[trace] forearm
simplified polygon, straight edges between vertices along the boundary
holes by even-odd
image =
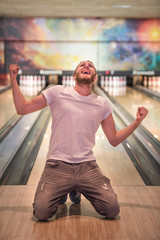
[[[18,114],[23,115],[23,112],[25,105],[27,102],[24,97],[20,90],[16,79],[15,78],[11,78],[11,82],[12,88],[13,98],[16,110]]]
[[[116,146],[122,142],[131,135],[134,131],[140,124],[140,122],[136,120],[134,122],[125,128],[117,132],[116,132],[114,140],[114,143],[111,145]]]
[[[42,93],[40,95],[35,97],[30,101],[26,101],[26,100],[21,92],[17,83],[16,77],[17,77],[18,72],[20,68],[17,64],[11,64],[9,69],[10,73],[10,78],[12,87],[13,97],[14,103],[18,114],[23,115],[37,111],[47,106],[47,103],[45,98]]]
[[[147,109],[143,107],[139,107],[137,111],[137,113],[135,121],[130,124],[130,125],[123,129],[119,131],[116,131],[114,120],[111,113],[106,119],[102,121],[101,125],[105,134],[109,141],[112,146],[116,146],[122,142],[134,132],[134,131],[140,124],[147,115],[148,114],[148,110]]]

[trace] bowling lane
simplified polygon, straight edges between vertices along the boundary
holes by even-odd
[[[12,89],[10,89],[6,91],[1,93],[0,96],[0,110],[1,114],[0,121],[0,129],[13,117],[15,117],[17,115],[13,100],[12,91]],[[27,100],[29,100],[36,96],[39,92],[36,92],[35,95],[25,95],[23,91],[22,90],[24,89],[21,89],[22,92]]]
[[[141,106],[145,106],[149,111],[148,116],[144,120],[142,123],[142,124],[153,136],[159,140],[160,140],[160,123],[159,119],[160,115],[159,108],[160,110],[160,103],[153,99],[152,99],[144,94],[135,90],[130,87],[126,87],[125,92],[124,90],[123,94],[115,96],[114,97],[117,101],[120,104],[134,117],[136,117],[136,112],[138,107]]]
[[[96,144],[93,150],[95,157],[96,155],[97,162],[102,171],[103,171],[104,175],[111,179],[111,183],[114,185],[122,185],[120,186],[129,185],[144,185],[144,183],[142,179],[134,165],[129,157],[122,144],[121,144],[116,147],[111,146],[103,132],[102,128],[100,126],[96,134]]]
[[[106,176],[111,179],[111,183],[114,185],[119,185],[123,186],[128,185],[136,185],[140,186],[141,185],[145,185],[143,181],[131,160],[130,159],[124,148],[122,144],[121,144],[115,148],[110,145],[106,137],[105,136],[101,127],[100,126],[96,134],[96,144],[93,150],[95,156],[97,160],[97,162],[99,166],[105,175]],[[29,179],[27,185],[37,185],[42,173],[46,161],[46,157],[48,149],[50,133],[51,129],[51,119],[50,121],[45,134],[44,135],[42,143],[38,154],[33,168]]]
[[[1,114],[0,121],[0,129],[15,115],[17,114],[16,111],[13,100],[12,91],[12,89],[10,89],[0,94],[0,110]]]
[[[51,132],[51,120],[52,122],[51,118],[49,122],[41,144],[41,146],[38,153],[32,170],[30,176],[28,180],[27,185],[37,185],[40,178],[45,165],[47,153],[49,145],[49,141]]]

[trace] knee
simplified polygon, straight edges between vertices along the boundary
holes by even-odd
[[[108,203],[104,202],[101,202],[101,205],[100,203],[97,209],[96,207],[96,211],[101,215],[105,216],[107,218],[112,219],[114,218],[119,214],[120,210],[119,205],[117,201],[114,201],[110,203],[106,202]]]
[[[118,202],[117,202],[110,204],[110,205],[107,210],[105,215],[107,219],[108,218],[112,219],[115,218],[120,212],[120,210]]]
[[[34,210],[33,213],[36,218],[41,221],[44,221],[50,218],[56,213],[57,209],[56,207],[52,208],[52,209],[47,205],[46,204],[34,203],[33,206]]]

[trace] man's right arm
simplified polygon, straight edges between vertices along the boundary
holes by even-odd
[[[10,78],[12,87],[13,97],[14,102],[17,112],[19,115],[23,115],[37,111],[47,106],[46,100],[42,93],[38,96],[37,96],[30,101],[27,101],[24,97],[20,90],[16,79],[18,72],[20,68],[15,64],[12,65],[11,64],[9,69],[10,73]]]

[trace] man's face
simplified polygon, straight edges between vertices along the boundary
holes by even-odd
[[[96,78],[96,70],[94,64],[90,61],[83,61],[79,63],[74,73],[75,80],[76,80],[78,84],[92,84]]]

